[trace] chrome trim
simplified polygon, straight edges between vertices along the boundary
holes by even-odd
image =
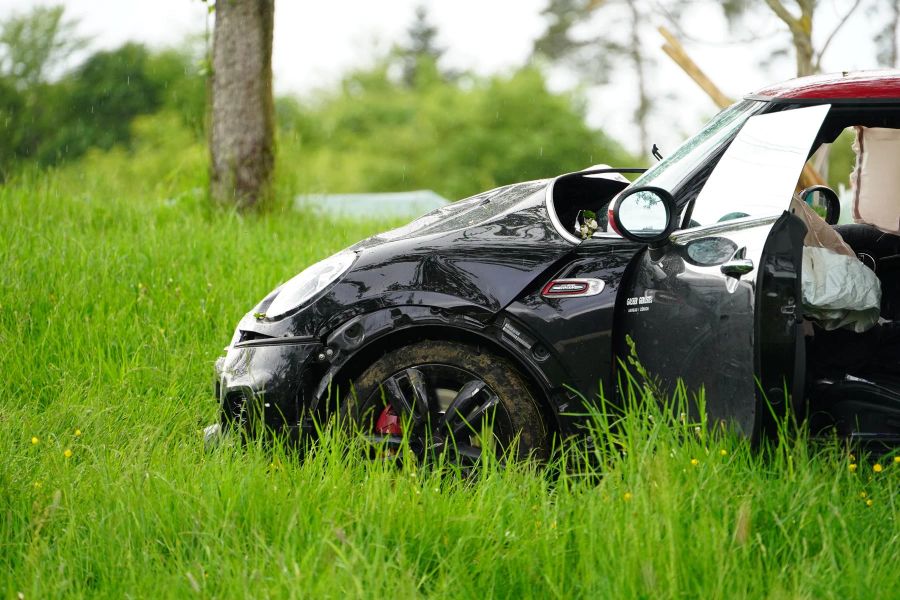
[[[546,298],[561,298],[584,297],[594,296],[600,294],[605,288],[605,281],[594,278],[565,278],[552,280],[545,285],[542,291],[542,296]],[[585,290],[571,293],[546,293],[545,290],[552,286],[559,284],[566,284],[568,283],[588,286]]]

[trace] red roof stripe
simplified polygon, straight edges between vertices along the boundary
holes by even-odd
[[[881,70],[877,71],[861,71],[819,75],[795,79],[772,85],[756,92],[750,96],[777,99],[900,99],[900,70]]]

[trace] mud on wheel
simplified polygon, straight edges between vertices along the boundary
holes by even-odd
[[[341,414],[375,443],[398,447],[405,435],[413,452],[422,455],[446,452],[455,460],[467,464],[477,461],[483,452],[492,451],[499,457],[505,456],[508,449],[515,447],[517,458],[547,458],[547,431],[539,409],[525,381],[509,361],[473,345],[443,341],[422,341],[389,352],[378,359],[353,381],[350,394],[342,400]]]

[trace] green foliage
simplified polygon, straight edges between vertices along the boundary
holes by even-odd
[[[855,167],[856,159],[856,155],[852,148],[852,144],[855,138],[855,134],[852,128],[849,128],[841,133],[838,137],[830,146],[830,150],[828,164],[828,184],[833,190],[838,190],[840,185],[850,188],[850,183],[849,176]]]
[[[402,79],[405,85],[412,87],[416,84],[421,69],[427,69],[437,64],[444,52],[443,48],[439,47],[436,41],[438,30],[429,22],[427,8],[423,5],[418,5],[415,11],[415,17],[407,32],[407,41],[405,45],[395,49],[394,54],[400,60],[402,68]]]
[[[90,147],[108,149],[119,143],[126,143],[130,138],[131,120],[138,115],[154,112],[161,106],[161,85],[149,76],[147,66],[149,53],[142,45],[127,44],[116,50],[97,52],[63,83],[64,89],[62,96],[64,116],[55,134],[40,145],[37,158],[44,163],[52,163],[66,157],[73,158],[81,155]]]
[[[687,393],[681,388],[664,411],[650,391],[626,382],[628,412],[622,413],[601,402],[592,417],[595,445],[570,449],[549,469],[488,463],[474,479],[462,479],[451,470],[360,460],[359,442],[329,431],[317,451],[303,463],[284,449],[228,444],[214,452],[204,452],[200,428],[216,419],[210,367],[241,316],[281,279],[387,224],[332,222],[290,211],[273,215],[242,215],[213,209],[191,191],[196,183],[194,172],[133,171],[129,186],[115,174],[125,163],[123,150],[89,153],[84,179],[76,181],[74,164],[61,173],[24,174],[0,189],[0,370],[3,374],[0,416],[0,584],[3,597],[47,598],[56,597],[390,597],[815,598],[885,597],[900,588],[900,570],[894,568],[900,465],[884,461],[882,473],[838,447],[810,448],[802,434],[758,452],[740,438],[679,418]],[[164,126],[141,118],[136,127],[134,163],[143,160],[142,132]]]
[[[279,144],[283,160],[293,162],[301,189],[332,192],[365,191],[390,191],[430,188],[454,200],[495,186],[518,181],[546,177],[603,162],[620,165],[634,162],[617,143],[585,125],[583,112],[572,96],[548,92],[543,76],[535,69],[525,68],[508,77],[466,78],[445,83],[432,66],[432,77],[420,68],[414,89],[392,79],[387,62],[374,69],[348,75],[338,92],[327,94],[312,106],[284,100],[276,107],[281,128]]]
[[[109,149],[121,144],[127,146],[131,140],[131,123],[136,117],[164,110],[176,113],[197,137],[202,135],[205,111],[205,78],[199,74],[195,59],[188,49],[152,52],[140,44],[128,43],[114,50],[94,52],[75,68],[51,81],[47,77],[62,61],[85,44],[75,33],[75,22],[65,20],[62,6],[51,8],[37,7],[24,16],[11,16],[0,24],[0,181],[29,163],[48,165],[77,159],[91,148]]]
[[[9,16],[0,25],[0,76],[16,83],[23,89],[30,89],[46,81],[49,74],[54,68],[74,53],[86,45],[87,40],[76,33],[77,21],[65,19],[63,5],[49,7],[39,6],[32,9],[29,13]]]

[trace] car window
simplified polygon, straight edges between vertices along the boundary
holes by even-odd
[[[763,217],[781,214],[787,208],[812,144],[829,110],[829,104],[754,116],[746,121],[719,161],[700,192],[690,213],[690,227],[702,226],[750,217]]]

